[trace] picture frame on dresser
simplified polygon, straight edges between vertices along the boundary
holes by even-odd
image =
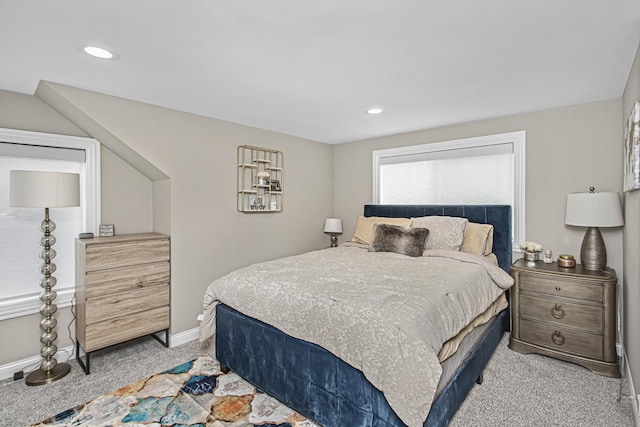
[[[613,269],[599,270],[586,270],[580,263],[571,268],[559,266],[557,262],[548,264],[541,261],[529,262],[519,259],[511,266],[511,273],[515,282],[511,290],[511,307],[512,329],[509,341],[509,349],[525,354],[536,353],[581,365],[600,375],[620,378],[615,345],[616,333],[616,297],[617,277]]]
[[[113,237],[115,234],[115,228],[114,224],[100,224],[99,227],[99,237]]]

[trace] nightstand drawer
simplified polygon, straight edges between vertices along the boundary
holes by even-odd
[[[168,239],[154,240],[135,242],[131,242],[116,244],[102,244],[92,245],[86,248],[85,272],[109,269],[162,261],[169,261],[170,257],[170,247]]]
[[[124,293],[120,293],[89,299],[86,302],[86,323],[89,324],[108,319],[124,316],[158,307],[169,305],[169,287],[168,284],[134,290]]]
[[[536,319],[559,324],[588,330],[601,335],[603,329],[603,307],[570,303],[551,299],[541,298],[523,294],[520,297],[520,312],[522,317]]]
[[[170,265],[168,261],[161,261],[163,262],[106,270],[100,270],[88,272],[85,279],[86,283],[86,297],[91,298],[119,292],[124,292],[138,288],[152,286],[163,283],[169,283],[170,279]]]
[[[579,283],[554,279],[549,279],[539,276],[527,275],[521,274],[520,285],[521,290],[548,294],[550,295],[594,301],[599,302],[603,302],[603,288],[602,284],[591,284]]]
[[[603,359],[603,341],[601,335],[577,331],[548,324],[521,319],[520,324],[520,335],[522,340],[562,352],[599,359]]]

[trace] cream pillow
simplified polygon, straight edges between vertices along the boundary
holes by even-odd
[[[363,244],[370,244],[374,224],[379,223],[403,226],[407,227],[411,226],[411,220],[407,218],[398,218],[376,217],[369,217],[359,216],[357,222],[354,234],[352,238],[352,242]]]
[[[412,218],[411,226],[427,228],[430,231],[425,245],[425,249],[442,249],[460,251],[464,237],[464,231],[468,220],[465,218],[441,216],[428,216],[426,217]]]
[[[492,253],[493,235],[494,227],[490,224],[483,224],[468,222],[465,228],[463,241],[460,251],[480,255],[488,255]]]

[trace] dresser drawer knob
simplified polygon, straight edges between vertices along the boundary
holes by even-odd
[[[565,339],[561,332],[559,331],[555,331],[552,335],[551,337],[553,342],[558,345],[562,345],[565,343]]]
[[[551,309],[551,314],[554,318],[559,319],[560,319],[564,318],[565,314],[565,311],[560,304],[555,304],[554,308]]]

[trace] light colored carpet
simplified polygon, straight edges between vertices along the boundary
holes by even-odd
[[[579,366],[538,355],[522,355],[507,349],[508,335],[506,333],[486,369],[482,385],[474,387],[451,423],[451,427],[540,426],[611,426],[630,427],[634,425],[631,404],[626,384],[620,380],[598,376]],[[168,369],[195,357],[208,354],[208,350],[195,341],[173,348],[166,349],[150,337],[103,350],[92,355],[91,375],[85,376],[75,361],[71,361],[72,371],[67,377],[48,385],[28,388],[23,381],[5,381],[0,384],[0,425],[9,427],[24,426],[37,422],[96,397],[163,370]],[[623,397],[618,401],[621,384]]]
[[[634,426],[632,404],[626,380],[609,378],[594,374],[589,370],[580,366],[537,354],[523,355],[507,348],[509,334],[505,334],[485,370],[483,384],[472,389],[451,423],[450,427],[485,426],[532,426],[629,427]]]

